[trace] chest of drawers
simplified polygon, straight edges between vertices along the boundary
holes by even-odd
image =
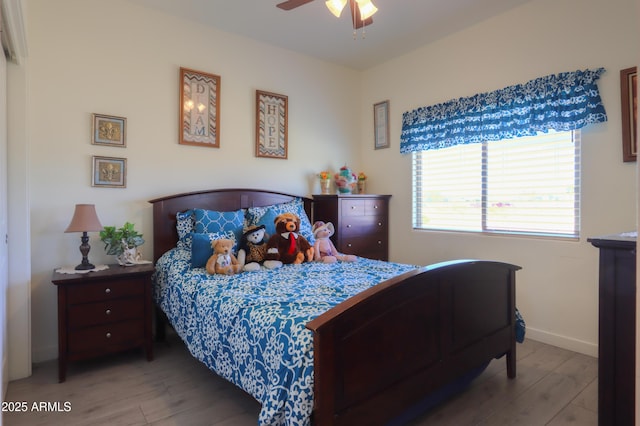
[[[599,426],[614,425],[618,426],[635,425],[636,331],[636,237],[630,237],[623,234],[591,238],[587,239],[591,244],[599,249],[599,329],[598,360],[598,410]]]
[[[52,282],[57,286],[58,296],[58,309],[59,381],[63,382],[66,378],[67,363],[106,355],[112,353],[139,347],[145,350],[148,361],[152,359],[152,315],[151,276],[155,267],[151,264],[126,267],[115,265],[108,265],[110,269],[82,274],[69,274],[53,273]]]
[[[364,257],[381,260],[388,260],[389,204],[390,195],[358,194],[336,195],[314,195],[313,212],[313,221],[320,220],[334,223],[335,233],[332,240],[338,251],[347,254],[353,254]]]

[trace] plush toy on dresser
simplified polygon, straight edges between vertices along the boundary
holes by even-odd
[[[335,232],[333,224],[330,222],[316,221],[312,227],[312,231],[315,238],[314,249],[315,252],[314,257],[314,261],[320,261],[324,263],[334,263],[338,260],[348,262],[352,262],[357,260],[357,257],[353,255],[348,255],[338,252],[330,238]]]
[[[268,234],[266,234],[265,225],[254,225],[244,230],[238,252],[238,262],[243,266],[243,271],[258,271],[263,264],[267,269],[274,269],[282,266],[282,262],[275,260],[265,260],[267,249]]]
[[[240,272],[243,266],[239,264],[236,257],[232,252],[232,250],[234,243],[231,239],[223,239],[225,238],[212,241],[213,255],[208,260],[206,266],[206,271],[210,274],[224,274],[231,275]]]
[[[314,249],[304,236],[299,234],[300,226],[300,218],[296,215],[292,213],[282,213],[276,217],[274,221],[276,232],[268,241],[267,248],[266,260],[275,260],[280,261],[284,264],[299,264],[308,261],[312,261],[314,257]]]

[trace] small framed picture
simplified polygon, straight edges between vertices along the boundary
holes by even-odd
[[[220,76],[184,68],[180,68],[180,129],[179,144],[186,145],[193,145],[220,148],[220,90],[221,80]]]
[[[126,158],[116,158],[112,157],[92,156],[92,187],[126,188],[127,161]]]
[[[256,140],[255,153],[256,157],[261,157],[283,159],[287,159],[288,151],[288,96],[257,90],[256,93]]]
[[[637,158],[637,120],[638,114],[637,97],[637,67],[620,70],[621,92],[622,126],[623,158],[623,162],[634,162]]]
[[[390,146],[389,127],[389,101],[387,100],[374,104],[374,131],[375,137],[374,148],[377,149],[387,148]]]
[[[121,117],[98,114],[93,113],[92,116],[92,134],[91,143],[95,145],[104,145],[122,147],[126,147],[126,124],[127,120],[125,117]]]

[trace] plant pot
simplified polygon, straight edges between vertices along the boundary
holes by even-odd
[[[125,248],[123,252],[115,257],[118,263],[123,266],[129,266],[137,264],[141,260],[142,256],[140,252],[138,251],[137,247],[132,248]]]
[[[320,184],[321,194],[330,194],[331,182],[329,179],[324,179],[326,180],[320,180]]]

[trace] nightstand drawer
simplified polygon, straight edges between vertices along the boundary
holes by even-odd
[[[68,318],[68,325],[71,330],[94,325],[112,323],[132,319],[144,318],[144,302],[141,297],[132,298],[81,304],[73,305],[69,307]]]
[[[128,278],[120,280],[98,281],[88,284],[78,284],[68,286],[67,292],[67,300],[69,304],[73,304],[97,301],[102,301],[106,300],[139,295],[144,295],[144,290],[145,280],[134,278]]]
[[[116,351],[144,344],[144,323],[143,319],[139,319],[113,324],[104,325],[77,330],[69,332],[68,347],[69,354],[78,354],[89,352],[102,353]]]

